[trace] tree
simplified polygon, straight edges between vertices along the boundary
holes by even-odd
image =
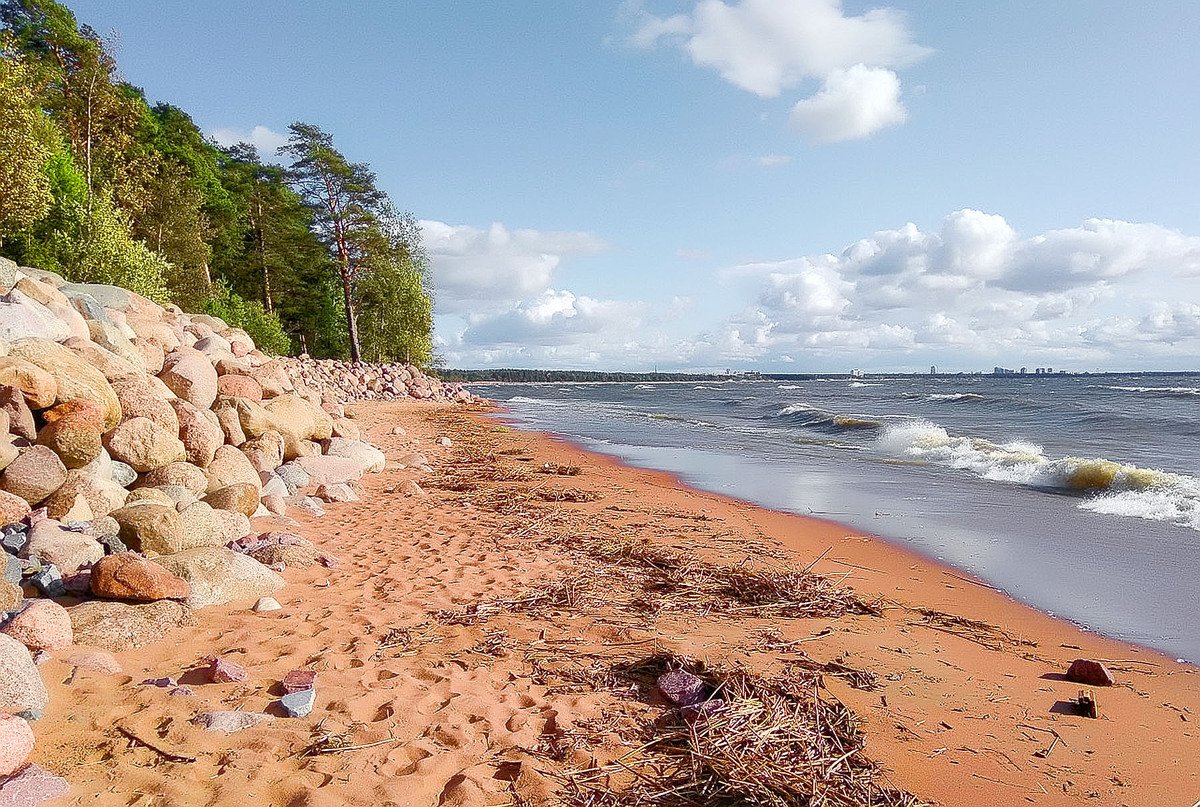
[[[30,66],[16,54],[2,54],[4,42],[0,42],[0,243],[19,231],[29,229],[49,213],[53,200],[50,179],[44,169],[52,155],[58,136],[53,125],[42,112],[33,91]]]
[[[312,124],[298,122],[290,125],[291,138],[283,151],[294,158],[289,176],[295,188],[314,213],[313,228],[332,254],[339,276],[351,356],[354,362],[361,361],[361,350],[355,311],[355,286],[359,276],[381,243],[376,214],[387,196],[377,188],[375,175],[365,163],[351,163],[334,147],[332,136]]]
[[[427,288],[428,262],[418,224],[410,214],[398,214],[385,204],[378,218],[378,231],[384,242],[368,256],[368,270],[359,279],[357,291],[361,335],[366,356],[376,362],[400,360],[426,366],[432,361],[432,301]]]

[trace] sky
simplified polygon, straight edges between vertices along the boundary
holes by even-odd
[[[284,141],[289,123],[302,119],[325,128],[351,160],[369,162],[396,203],[419,217],[432,265],[437,349],[448,366],[808,372],[958,370],[1046,366],[1075,370],[1200,370],[1200,3],[1093,0],[967,3],[956,0],[905,0],[884,4],[829,0],[406,0],[261,0],[252,4],[225,0],[73,0],[78,17],[104,34],[115,31],[122,74],[152,99],[181,106],[219,143],[250,139],[266,152]]]

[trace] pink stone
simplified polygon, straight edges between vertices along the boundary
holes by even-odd
[[[64,662],[75,667],[113,674],[119,674],[123,671],[121,666],[113,654],[106,651],[80,648],[62,658]]]
[[[0,778],[10,775],[22,766],[34,747],[34,734],[26,721],[19,717],[0,714]],[[4,791],[0,787],[0,804],[8,804],[3,801]]]
[[[214,656],[211,660],[207,672],[209,683],[221,683],[242,682],[248,679],[248,673],[243,667],[231,661]]]
[[[302,669],[297,669],[287,673],[281,683],[281,687],[286,694],[290,694],[309,690],[315,687],[316,672],[312,670]]]
[[[70,790],[70,785],[66,780],[49,772],[35,764],[29,764],[13,777],[0,784],[0,804],[4,807],[35,807],[49,801],[66,795]]]
[[[73,631],[69,613],[65,608],[52,600],[44,599],[32,600],[28,607],[4,625],[2,631],[32,650],[59,650],[70,646],[73,642]]]
[[[659,677],[656,684],[663,696],[678,706],[689,706],[700,702],[704,699],[705,683],[697,676],[683,670],[672,670]]]
[[[1115,679],[1105,666],[1097,661],[1085,659],[1076,659],[1070,666],[1066,674],[1066,680],[1078,683],[1095,686],[1115,686]]]

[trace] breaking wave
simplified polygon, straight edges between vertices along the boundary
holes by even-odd
[[[570,402],[564,401],[530,397],[521,396],[517,396],[507,400],[507,403],[533,405],[537,406],[564,407],[572,405]]]
[[[879,421],[857,416],[833,413],[805,403],[798,403],[787,406],[775,414],[774,418],[784,420],[792,424],[808,428],[821,428],[833,430],[871,430],[880,428],[883,424]]]
[[[935,393],[931,394],[906,392],[902,394],[902,397],[910,399],[918,399],[933,402],[960,403],[964,402],[985,400],[985,396],[975,393]]]
[[[876,449],[887,454],[967,471],[985,479],[1089,495],[1078,507],[1093,512],[1173,522],[1200,531],[1200,479],[1186,475],[1128,465],[1101,458],[1048,457],[1040,445],[1023,441],[999,443],[980,438],[951,435],[942,427],[926,420],[890,425],[875,441]]]
[[[1170,397],[1189,397],[1200,396],[1200,387],[1154,387],[1107,385],[1088,385],[1089,389],[1100,389]]]

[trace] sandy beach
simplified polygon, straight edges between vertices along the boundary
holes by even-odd
[[[834,779],[848,768],[878,804],[1192,805],[1200,796],[1196,720],[1200,718],[1200,680],[1195,669],[1153,652],[1084,633],[930,560],[831,522],[782,514],[685,487],[667,474],[632,469],[545,435],[516,431],[486,414],[438,405],[379,403],[351,407],[364,438],[384,449],[390,469],[365,478],[362,502],[330,505],[324,519],[300,513],[297,526],[257,518],[255,529],[294,531],[337,559],[336,565],[288,569],[279,612],[253,613],[248,602],[197,610],[193,622],[142,648],[117,653],[122,675],[72,667],[60,652],[42,670],[52,694],[31,760],[69,779],[74,789],[61,805],[444,805],[627,804],[610,791],[636,793],[662,758],[674,713],[642,679],[664,667],[683,665],[718,679],[808,686],[865,744],[825,764]],[[295,669],[316,670],[316,707],[306,719],[280,718],[229,736],[207,732],[189,721],[204,710],[272,711],[283,675]],[[1061,676],[1076,657],[1104,660],[1118,685],[1097,690],[1099,718],[1079,717],[1069,705],[1082,688]],[[250,673],[241,684],[192,683],[206,656],[234,659]],[[177,678],[190,695],[139,683],[162,676]],[[395,465],[414,451],[427,457],[432,473]]]

